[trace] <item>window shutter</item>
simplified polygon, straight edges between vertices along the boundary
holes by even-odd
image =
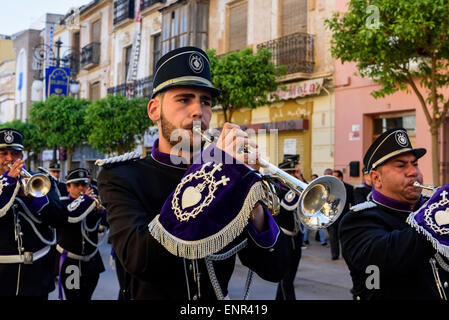
[[[282,37],[293,33],[300,32],[307,33],[307,0],[282,0],[281,13],[281,20],[280,18]]]
[[[247,22],[248,8],[247,1],[244,1],[229,7],[229,34],[228,39],[229,47],[229,51],[234,51],[242,49],[247,46]]]

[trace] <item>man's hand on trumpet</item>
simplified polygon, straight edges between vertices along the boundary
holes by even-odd
[[[12,164],[7,175],[13,178],[18,178],[24,165],[24,161],[19,159]]]
[[[260,156],[258,152],[248,151],[248,149],[257,150],[257,143],[254,141],[249,139],[248,134],[241,129],[240,126],[233,124],[229,123],[225,123],[222,130],[220,135],[217,140],[217,147],[229,154],[239,161],[248,165],[257,171],[260,167],[258,160]]]

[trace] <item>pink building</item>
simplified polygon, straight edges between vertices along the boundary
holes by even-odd
[[[370,144],[384,131],[393,127],[400,126],[407,129],[413,146],[427,148],[426,156],[420,159],[419,164],[424,176],[424,183],[432,184],[431,143],[431,134],[421,106],[416,95],[410,90],[409,94],[401,91],[384,98],[374,99],[370,93],[380,87],[371,80],[357,76],[358,72],[355,63],[342,64],[336,60],[335,65],[335,156],[334,167],[343,171],[345,181],[354,184],[361,183],[361,171],[363,167],[363,157]],[[449,182],[449,118],[447,118],[441,129],[440,140],[440,156],[441,172],[444,184]],[[350,176],[350,163],[354,161],[359,161],[359,176]],[[343,12],[346,8],[346,0],[336,0],[337,10]]]

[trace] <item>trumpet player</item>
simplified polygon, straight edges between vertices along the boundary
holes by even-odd
[[[422,212],[428,215],[423,221],[433,221],[435,210],[439,205],[439,200],[428,199],[421,194],[422,189],[413,185],[417,182],[422,185],[423,177],[417,161],[426,154],[426,149],[412,147],[406,130],[402,128],[391,128],[378,137],[368,149],[363,160],[366,170],[370,176],[372,191],[368,201],[354,206],[343,218],[340,225],[340,236],[343,256],[350,270],[353,283],[352,291],[354,299],[367,300],[390,300],[394,299],[419,300],[445,299],[449,278],[449,268],[443,257],[438,255],[436,248],[440,248],[438,232],[432,233],[424,230],[426,222],[419,222],[420,228],[413,228],[415,217],[421,217]],[[444,212],[444,206],[439,208],[440,212]]]
[[[25,192],[20,181],[24,168],[23,153],[23,137],[21,132],[13,129],[0,129],[0,136],[0,268],[0,296],[31,296],[48,299],[48,293],[54,290],[53,259],[50,248],[56,242],[54,228],[64,223],[67,219],[62,210],[62,205],[55,191],[55,185],[51,184],[50,190],[46,195],[35,197]]]
[[[107,226],[106,217],[106,212],[99,202],[89,184],[88,177],[88,171],[83,168],[78,168],[70,171],[67,175],[65,181],[67,187],[68,199],[64,201],[65,207],[65,213],[68,218],[66,223],[57,229],[57,242],[56,249],[59,254],[58,260],[59,286],[59,299],[76,300],[90,300],[99,280],[99,275],[105,270],[99,250],[100,245],[103,243],[107,236],[107,232],[104,232],[104,226]]]
[[[256,173],[242,163],[249,163],[247,155],[235,153],[243,145],[252,144],[245,133],[237,125],[225,124],[217,143],[213,143],[199,154],[200,158],[210,151],[209,156],[224,156],[224,152],[241,162],[234,164],[197,161],[187,152],[200,146],[193,134],[194,121],[200,123],[203,131],[208,128],[212,113],[212,99],[220,93],[211,83],[209,59],[204,51],[195,47],[183,47],[171,51],[158,60],[153,81],[154,89],[148,107],[148,116],[159,125],[159,138],[154,144],[151,155],[145,159],[129,158],[104,165],[97,178],[100,195],[108,210],[108,221],[111,227],[110,238],[118,259],[125,266],[127,283],[122,287],[131,299],[208,300],[222,299],[228,296],[228,283],[234,269],[237,251],[242,263],[266,280],[277,282],[281,279],[285,270],[285,239],[271,215],[257,200],[258,188]],[[188,147],[184,149],[175,148],[184,136]],[[222,260],[215,260],[216,249],[224,255]]]

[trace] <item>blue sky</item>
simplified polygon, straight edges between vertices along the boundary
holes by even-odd
[[[93,0],[0,0],[0,34],[11,35],[15,33],[29,28],[31,24],[38,20],[46,13],[66,14],[71,7],[78,7],[89,3]]]

